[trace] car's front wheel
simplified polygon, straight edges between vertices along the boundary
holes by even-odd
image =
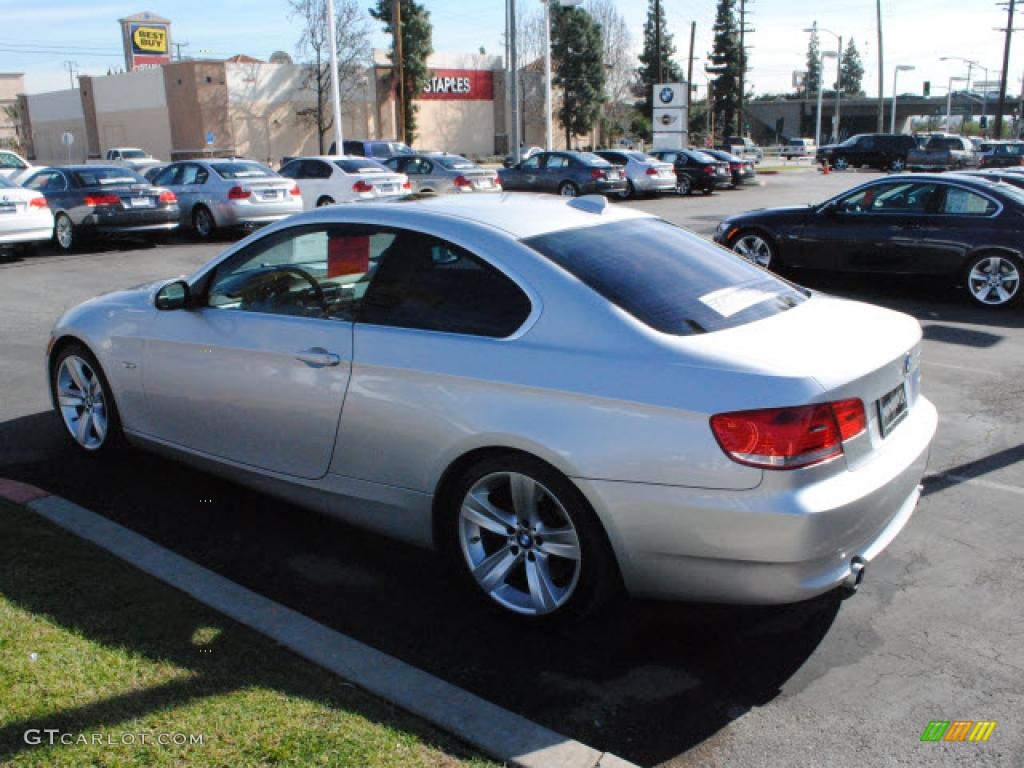
[[[834,160],[832,165],[835,170],[846,170],[849,166],[849,161],[843,157],[839,157]]]
[[[547,622],[580,617],[595,610],[615,590],[619,578],[609,546],[597,519],[581,492],[566,477],[550,466],[527,455],[509,454],[484,459],[463,472],[449,495],[447,545],[471,589],[506,611],[527,620]]]
[[[769,238],[761,233],[749,230],[738,232],[731,242],[732,249],[745,259],[766,269],[771,269],[776,266],[777,261],[774,247]]]
[[[900,172],[904,171],[906,167],[906,163],[903,159],[899,158],[895,158],[890,162],[889,170],[896,172]]]
[[[81,343],[72,343],[63,348],[55,358],[51,367],[51,391],[56,413],[73,445],[81,451],[95,455],[104,455],[115,449],[120,437],[120,422],[109,384],[93,354]]]
[[[969,261],[965,271],[964,282],[973,301],[982,306],[993,308],[1006,307],[1019,301],[1021,297],[1021,277],[1024,267],[1019,260],[1008,254],[989,254],[977,255]]]
[[[331,198],[327,196],[324,196],[317,200],[316,207],[318,208],[327,206],[335,204],[335,201]]]

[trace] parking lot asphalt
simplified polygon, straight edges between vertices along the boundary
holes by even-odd
[[[448,571],[430,554],[369,534],[150,454],[129,451],[117,464],[98,465],[71,452],[50,413],[42,365],[48,329],[62,310],[106,290],[191,271],[224,246],[180,239],[160,248],[127,244],[64,256],[45,249],[35,256],[0,260],[0,475],[30,482],[109,517],[278,602],[571,737],[644,765],[694,766],[833,765],[1024,765],[1024,635],[1021,588],[1024,577],[1024,376],[1024,309],[990,312],[971,306],[959,290],[907,281],[850,280],[816,275],[799,276],[814,287],[909,312],[924,326],[924,392],[940,409],[940,425],[920,506],[901,536],[870,567],[859,595],[840,604],[832,595],[792,606],[758,608],[626,601],[595,621],[551,634],[518,630],[494,613],[467,605]],[[820,201],[874,175],[798,171],[763,177],[763,186],[684,199],[669,197],[629,203],[708,235],[724,215],[757,207]],[[922,743],[919,738],[930,720],[997,720],[988,743]]]

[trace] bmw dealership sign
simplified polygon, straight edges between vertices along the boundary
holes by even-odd
[[[653,85],[653,145],[655,149],[680,149],[688,146],[688,88],[686,83],[662,83]]]

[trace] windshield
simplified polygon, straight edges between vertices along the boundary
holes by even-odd
[[[999,145],[994,148],[994,154],[998,155],[1015,156],[1019,156],[1024,155],[1024,145],[1018,144],[1013,145]]]
[[[851,137],[841,143],[840,146],[852,146],[857,144],[859,140],[865,136],[865,134],[859,134]]]
[[[434,160],[443,167],[447,169],[454,170],[471,169],[476,167],[474,163],[466,158],[459,156],[445,156],[438,157]]]
[[[716,162],[716,158],[702,152],[698,151],[690,151],[690,157],[698,162],[707,163],[712,163]]]
[[[1005,181],[998,181],[994,184],[1000,192],[1018,205],[1024,207],[1024,190],[1009,182]]]
[[[609,166],[610,164],[607,160],[595,154],[587,152],[580,152],[575,155],[584,165],[591,166]]]
[[[399,142],[393,142],[388,145],[389,150],[392,155],[409,155],[414,154],[414,151],[406,144]]]
[[[623,153],[628,157],[641,162],[650,162],[655,159],[646,154],[638,151],[630,151]]]
[[[364,158],[338,160],[334,162],[345,174],[372,173],[380,173],[391,172],[388,168],[376,161]]]
[[[525,243],[582,281],[599,294],[653,329],[666,333],[684,336],[723,330],[781,313],[805,300],[806,295],[773,275],[685,230],[660,219],[646,218],[569,230],[564,230],[527,239]]]
[[[223,179],[237,179],[267,177],[271,177],[276,175],[271,169],[261,164],[249,161],[243,162],[235,162],[210,163],[210,167]]]
[[[131,159],[146,158],[147,156],[145,152],[141,150],[137,149],[127,149],[120,151],[121,157],[127,159]]]
[[[116,168],[98,167],[87,170],[73,171],[71,174],[79,186],[87,187],[126,184],[149,184],[142,176],[135,172],[125,168]]]

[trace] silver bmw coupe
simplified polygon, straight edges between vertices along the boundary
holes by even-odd
[[[589,612],[621,587],[633,595],[745,603],[787,603],[860,583],[866,565],[891,542],[912,515],[937,422],[936,408],[920,394],[921,327],[908,316],[870,305],[813,294],[663,220],[588,196],[565,201],[521,193],[323,208],[278,222],[232,246],[189,277],[151,284],[93,299],[67,312],[54,327],[47,352],[49,384],[61,428],[79,449],[101,457],[125,442],[171,455],[300,504],[401,539],[436,548],[463,573],[469,590],[524,619],[552,621]]]

